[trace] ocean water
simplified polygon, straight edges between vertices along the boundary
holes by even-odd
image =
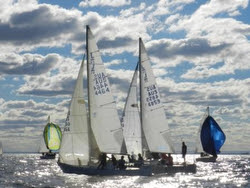
[[[220,187],[218,188],[227,187],[250,187],[250,155],[219,155],[217,163],[207,163],[197,162],[197,174],[190,174],[180,173],[169,175],[167,174],[148,177],[138,177],[140,176],[131,177],[115,176],[109,177],[89,176],[63,173],[56,163],[56,160],[41,160],[39,154],[5,154],[0,157],[0,187],[55,187],[66,187],[73,188],[77,187],[96,188],[102,187],[115,188],[117,187],[122,188],[132,188],[136,187],[141,188],[152,188],[165,187],[169,188],[174,187]],[[192,163],[198,155],[187,155],[187,162]],[[174,162],[182,162],[182,159],[180,155],[174,155]]]

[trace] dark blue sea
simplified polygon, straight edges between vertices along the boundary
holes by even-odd
[[[0,158],[0,187],[53,187],[58,188],[62,187],[77,188],[81,187],[92,188],[106,187],[110,188],[132,188],[136,187],[141,188],[158,188],[165,187],[169,188],[182,187],[210,187],[212,188],[216,187],[220,188],[224,187],[228,188],[233,187],[250,187],[250,155],[219,155],[217,163],[207,163],[197,162],[197,174],[189,174],[179,173],[172,175],[160,175],[148,177],[141,177],[137,176],[133,177],[125,177],[119,176],[107,177],[91,176],[68,174],[63,173],[56,163],[56,160],[41,160],[39,154],[3,154]],[[187,160],[190,164],[194,161],[197,155],[188,155]],[[182,160],[181,155],[174,155],[175,162],[181,162]]]

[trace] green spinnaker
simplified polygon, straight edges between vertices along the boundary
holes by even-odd
[[[62,133],[60,127],[58,125],[51,123],[49,123],[45,126],[43,134],[45,142],[47,148],[52,151],[56,151],[60,149],[60,146],[62,137]]]

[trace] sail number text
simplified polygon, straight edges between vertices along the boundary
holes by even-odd
[[[156,89],[156,85],[152,85],[148,87],[147,86],[147,91],[148,97],[146,97],[146,100],[148,104],[149,107],[150,105],[150,107],[155,105],[160,104],[160,100],[157,88]]]

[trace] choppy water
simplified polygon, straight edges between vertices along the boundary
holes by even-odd
[[[106,177],[90,176],[70,174],[64,174],[57,165],[56,160],[41,160],[40,155],[34,154],[5,154],[0,157],[0,187],[78,187],[89,187],[93,188],[104,187],[116,187],[123,188],[127,187],[131,188],[136,187],[152,188],[165,187],[225,187],[250,187],[250,155],[220,155],[217,163],[205,163],[197,162],[197,174],[186,174],[178,173],[174,175],[160,175],[148,177],[124,177],[120,176]],[[192,162],[196,156],[192,155],[187,155],[187,161]],[[178,155],[174,155],[174,161],[180,161],[183,159]]]

